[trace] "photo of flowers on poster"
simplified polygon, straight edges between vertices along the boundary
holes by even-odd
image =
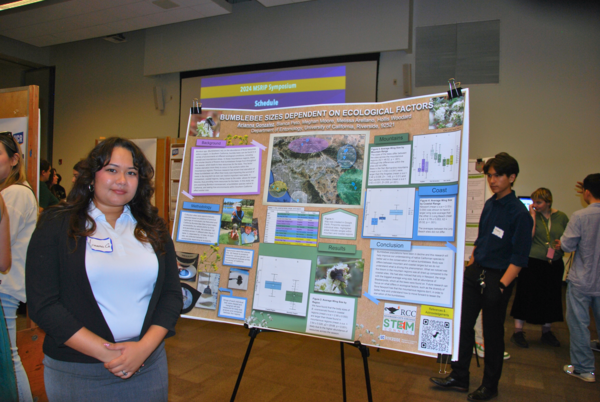
[[[445,97],[440,97],[430,98],[433,105],[429,112],[429,129],[439,129],[457,127],[463,125],[464,117],[464,113],[465,101],[463,96],[449,100]]]
[[[317,268],[315,274],[315,280],[314,291],[324,293],[347,295],[356,297],[360,297],[362,293],[362,285],[364,269],[364,259],[350,258],[346,257],[318,255],[317,260]]]
[[[189,136],[211,138],[220,136],[220,129],[221,123],[219,119],[220,111],[212,110],[206,110],[199,114],[194,114],[190,115],[189,129],[188,134]]]

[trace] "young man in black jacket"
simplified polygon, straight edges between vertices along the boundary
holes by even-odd
[[[518,162],[504,151],[486,162],[484,169],[488,183],[494,195],[486,202],[480,218],[478,238],[464,274],[461,323],[458,360],[452,363],[452,373],[444,378],[433,377],[429,379],[438,386],[467,392],[469,388],[469,369],[474,343],[474,326],[479,312],[483,310],[483,333],[485,341],[484,375],[481,386],[466,398],[471,401],[486,401],[498,396],[498,383],[502,374],[504,346],[504,323],[508,304],[514,285],[514,281],[522,267],[527,266],[532,239],[533,220],[525,207],[516,197],[512,187],[519,172]]]

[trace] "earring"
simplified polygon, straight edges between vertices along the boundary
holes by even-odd
[[[88,188],[90,192],[91,193],[95,192],[94,191],[94,187],[93,184],[90,184],[88,187]]]

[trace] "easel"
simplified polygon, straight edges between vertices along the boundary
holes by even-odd
[[[370,355],[369,349],[359,341],[355,341],[354,343],[350,343],[351,346],[358,348],[361,353],[363,360],[364,369],[368,400],[370,402],[372,402],[372,394],[371,387],[369,370],[368,365],[368,358]],[[345,370],[344,346],[344,342],[340,342],[342,372],[343,398],[344,402],[346,402]]]
[[[346,392],[345,367],[344,344],[346,343],[360,350],[363,361],[368,399],[369,402],[372,402],[372,395],[369,371],[368,365],[369,349],[359,341],[355,341],[354,343],[344,342],[340,342],[341,364],[343,395],[343,401],[346,402]],[[244,323],[244,327],[249,329],[250,340],[233,392],[230,401],[234,402],[237,392],[239,388],[248,359],[255,339],[258,334],[262,332],[274,332],[274,331],[266,329],[254,327],[250,328]]]

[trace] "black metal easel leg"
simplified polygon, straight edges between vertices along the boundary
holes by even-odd
[[[243,374],[253,345],[253,343],[256,337],[262,330],[257,328],[251,328],[249,334],[250,338],[251,338],[244,358],[238,377],[232,396],[230,400],[232,402],[234,401],[240,384],[242,379]]]
[[[345,365],[344,346],[344,342],[340,342],[341,358],[341,368],[342,376],[343,396],[343,401],[346,402],[346,392],[345,371]]]
[[[359,349],[361,353],[363,360],[365,375],[366,384],[368,397],[368,401],[371,402],[373,401],[371,387],[369,370],[368,366],[369,348],[362,344],[358,341],[354,341],[356,342],[352,345]]]

